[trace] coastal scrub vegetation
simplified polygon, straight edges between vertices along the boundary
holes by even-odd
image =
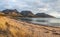
[[[10,17],[2,16],[4,17],[0,16],[0,37],[60,37],[60,28],[58,27],[52,27],[48,26],[36,25],[34,24],[21,21],[18,21],[14,19],[8,18]]]

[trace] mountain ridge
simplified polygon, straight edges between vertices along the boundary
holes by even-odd
[[[46,18],[44,17],[50,18],[48,17],[54,18],[54,16],[46,14],[47,13],[40,13],[34,14],[30,11],[24,11],[18,12],[15,8],[14,10],[8,9],[1,11],[0,14],[1,12],[4,13],[6,15],[14,16],[21,17],[43,17]]]

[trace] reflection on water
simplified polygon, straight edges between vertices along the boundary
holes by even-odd
[[[32,19],[26,18],[20,18],[21,20],[26,21],[34,21]]]
[[[19,18],[22,20],[27,21],[38,24],[41,24],[53,26],[60,26],[60,19],[56,18]]]

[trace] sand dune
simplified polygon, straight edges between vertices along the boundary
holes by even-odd
[[[39,25],[35,25],[30,23],[25,22],[16,20],[8,17],[2,16],[0,16],[0,37],[60,37],[60,28],[58,27],[54,27],[44,26],[40,25],[39,27]]]

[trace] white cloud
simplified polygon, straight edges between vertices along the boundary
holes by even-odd
[[[12,2],[17,2],[17,0],[12,0]]]
[[[54,11],[51,11],[47,14],[60,18],[60,14],[58,12]]]
[[[37,9],[41,12],[45,12],[49,10],[46,8],[39,8]]]
[[[44,12],[52,15],[58,17],[60,17],[59,13],[60,11],[60,0],[0,0],[0,10],[3,9],[7,9],[7,8],[9,9],[13,8],[11,9],[15,9],[15,8],[20,11],[21,10],[30,10],[35,13],[40,12]]]

